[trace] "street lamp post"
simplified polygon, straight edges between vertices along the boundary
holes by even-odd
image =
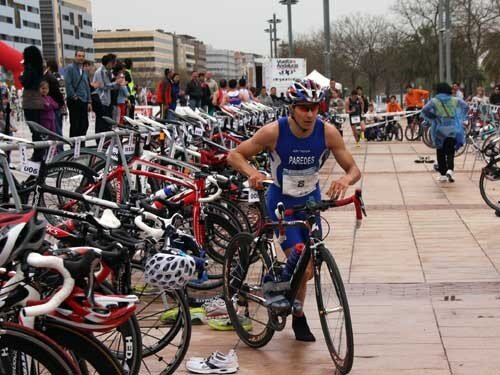
[[[273,29],[271,24],[270,27],[264,30],[267,33],[269,33],[270,41],[270,57],[273,58]]]
[[[278,57],[277,45],[277,41],[279,40],[277,37],[277,25],[279,22],[280,24],[282,20],[276,18],[276,14],[273,14],[273,18],[267,21],[273,29],[274,33],[274,57]]]
[[[288,23],[288,37],[289,41],[288,45],[289,49],[289,57],[291,58],[293,55],[293,44],[292,23],[292,15],[291,6],[297,4],[299,0],[280,0],[280,4],[285,5],[287,5]]]
[[[330,23],[330,19],[329,0],[323,0],[324,12],[324,31],[325,51],[324,62],[325,68],[324,66],[326,76],[331,79],[331,44]]]

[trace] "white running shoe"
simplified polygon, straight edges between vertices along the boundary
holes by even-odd
[[[230,350],[227,356],[219,352],[212,353],[209,358],[193,358],[189,359],[186,363],[186,369],[191,372],[198,374],[228,374],[237,372],[239,367],[238,360],[235,350]]]
[[[438,175],[437,181],[442,183],[444,182],[448,182],[448,177],[445,175],[440,175],[439,177]]]
[[[452,170],[448,170],[446,173],[446,176],[449,182],[451,183],[455,182],[454,176],[454,172]]]

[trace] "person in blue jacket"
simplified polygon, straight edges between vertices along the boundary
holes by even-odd
[[[464,145],[465,141],[465,136],[463,124],[466,119],[468,111],[468,106],[462,99],[452,96],[452,88],[448,83],[444,82],[436,85],[436,96],[427,103],[422,110],[421,116],[431,124],[431,134],[433,145],[436,148],[439,173],[438,182],[455,182],[454,169],[454,159],[455,151]]]

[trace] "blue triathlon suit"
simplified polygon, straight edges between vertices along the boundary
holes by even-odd
[[[271,164],[271,171],[274,182],[269,188],[266,197],[266,201],[269,217],[273,220],[278,220],[274,212],[278,203],[282,202],[286,208],[291,208],[295,205],[303,204],[310,200],[318,201],[322,199],[319,184],[319,171],[329,155],[329,151],[326,145],[324,123],[317,118],[313,132],[308,138],[297,138],[290,129],[287,117],[283,117],[278,120],[279,130],[279,135],[275,150],[269,153]],[[308,239],[308,232],[305,228],[297,227],[288,227],[286,231],[286,239],[281,245],[283,250],[293,247],[296,243],[305,243]],[[287,220],[302,220],[306,217],[304,213],[286,217]],[[321,225],[319,215],[317,215],[317,224],[321,232]]]

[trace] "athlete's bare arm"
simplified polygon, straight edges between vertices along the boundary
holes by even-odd
[[[337,180],[333,181],[330,186],[327,195],[332,199],[336,199],[344,197],[345,193],[350,185],[355,184],[361,177],[361,173],[350,152],[346,148],[342,137],[336,128],[332,124],[325,123],[325,137],[326,145],[333,154],[337,162],[346,173],[346,175]]]
[[[235,149],[230,152],[227,159],[229,164],[237,171],[249,177],[249,184],[252,189],[262,189],[262,182],[266,177],[255,168],[247,162],[254,156],[265,150],[273,151],[275,149],[279,134],[279,129],[277,121],[263,127],[255,133],[253,137],[243,142]]]

